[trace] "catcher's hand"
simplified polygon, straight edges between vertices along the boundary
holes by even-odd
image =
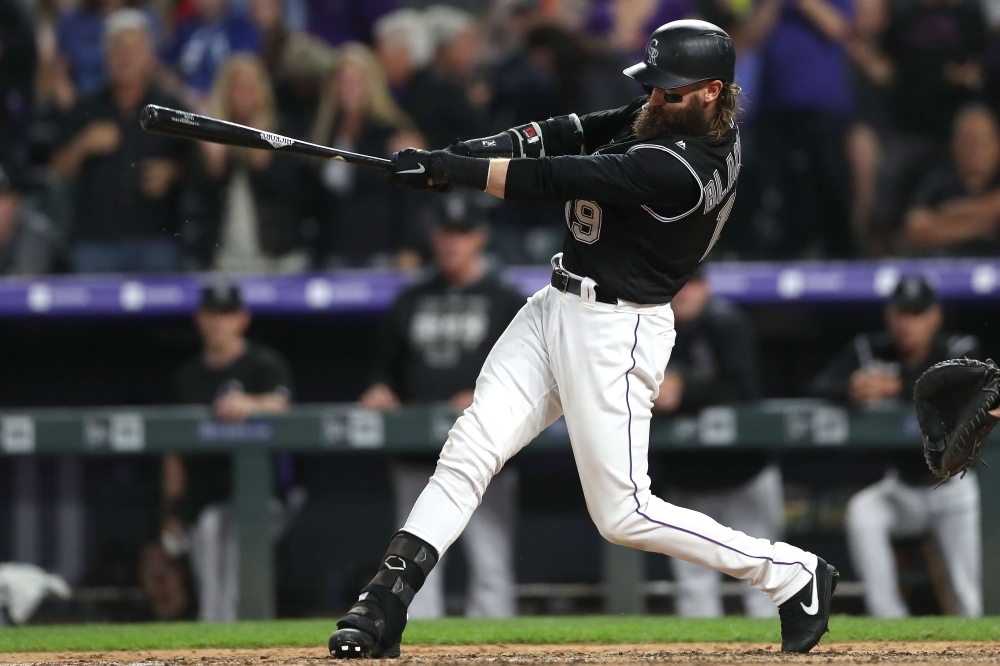
[[[924,453],[929,468],[938,478],[946,479],[966,471],[982,456],[982,445],[998,420],[997,415],[990,413],[1000,407],[1000,368],[989,359],[985,362],[969,359],[954,359],[935,364],[917,380],[914,391],[914,400],[918,419],[924,438]]]

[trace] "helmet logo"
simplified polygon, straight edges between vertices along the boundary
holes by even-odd
[[[658,56],[658,50],[656,47],[658,43],[658,39],[650,39],[647,49],[648,56],[647,60],[649,64],[656,65],[656,59]]]

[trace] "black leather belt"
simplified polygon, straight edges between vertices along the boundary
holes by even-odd
[[[578,296],[582,296],[581,291],[582,281],[559,271],[553,271],[550,283],[553,287],[563,292],[570,293]],[[618,298],[609,294],[600,286],[595,286],[595,300],[599,302],[614,305],[618,305]]]

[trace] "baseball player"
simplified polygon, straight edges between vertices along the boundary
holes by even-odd
[[[685,19],[660,26],[648,40],[645,60],[623,72],[643,84],[650,93],[621,108],[580,117],[573,115],[527,124],[494,136],[454,143],[447,151],[404,150],[393,157],[392,183],[421,188],[466,185],[509,200],[564,201],[568,232],[563,252],[554,257],[551,284],[532,296],[494,346],[477,380],[473,403],[453,426],[433,474],[401,530],[394,535],[378,572],[328,640],[332,657],[397,657],[410,603],[439,558],[462,532],[494,474],[543,429],[564,414],[590,516],[603,536],[612,542],[695,562],[745,580],[768,595],[779,608],[783,651],[807,652],[825,633],[838,572],[817,556],[784,543],[755,538],[723,526],[702,514],[669,504],[651,494],[647,458],[651,406],[664,375],[675,335],[670,300],[716,243],[732,208],[740,164],[740,137],[734,121],[739,89],[734,83],[735,51],[730,37],[716,25]]]

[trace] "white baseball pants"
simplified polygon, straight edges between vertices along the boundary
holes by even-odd
[[[845,518],[847,538],[854,566],[865,586],[866,608],[871,615],[879,617],[903,617],[909,613],[899,589],[898,576],[891,540],[893,536],[933,535],[939,545],[957,603],[959,615],[977,617],[983,613],[980,493],[975,471],[971,471],[962,479],[954,478],[936,489],[931,486],[916,486],[903,483],[892,470],[884,479],[858,492],[849,501]]]
[[[456,422],[442,451],[434,474],[402,528],[444,553],[464,529],[493,476],[516,453],[562,414],[565,418],[588,510],[600,533],[611,542],[695,562],[747,581],[780,605],[810,581],[817,563],[816,556],[789,545],[755,538],[723,526],[707,516],[667,503],[651,494],[647,458],[651,408],[676,338],[670,305],[602,304],[546,287],[530,298],[492,349],[478,379],[473,404]]]
[[[703,492],[684,490],[674,490],[669,495],[670,500],[677,504],[702,513],[739,530],[771,540],[779,539],[783,531],[784,514],[782,474],[777,464],[771,464],[750,480],[740,486],[720,491]],[[677,588],[675,607],[677,614],[683,617],[723,617],[723,603],[720,591],[721,575],[718,571],[693,563],[673,558],[671,563]],[[748,586],[743,596],[745,615],[752,617],[777,617],[778,609],[763,592]]]

